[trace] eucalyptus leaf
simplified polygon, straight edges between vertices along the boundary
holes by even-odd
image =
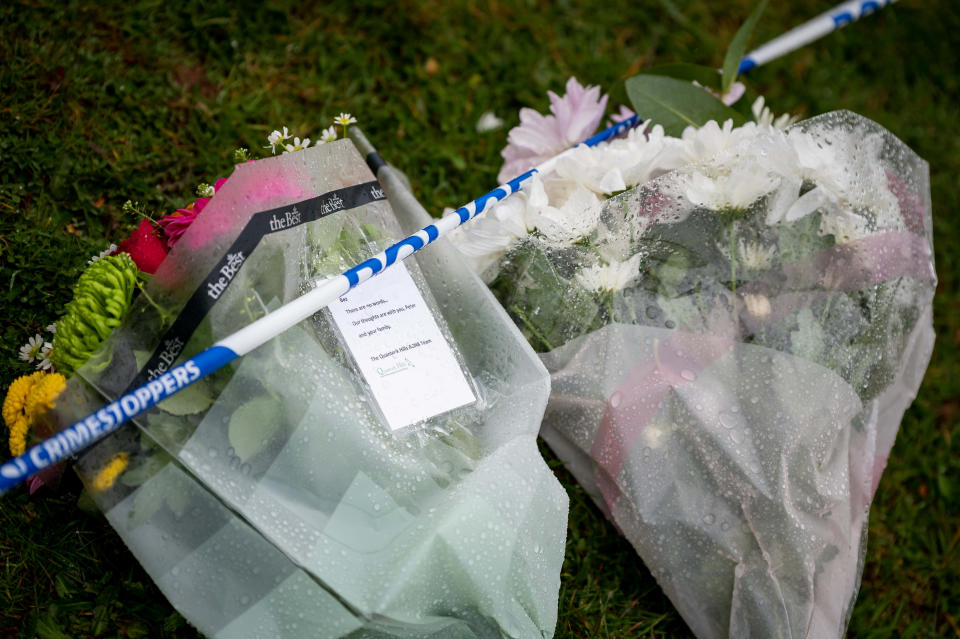
[[[162,451],[158,452],[145,458],[138,466],[123,473],[119,481],[124,485],[130,487],[140,486],[163,469],[170,461],[170,457]]]
[[[778,252],[782,260],[786,263],[802,260],[819,251],[835,245],[835,238],[831,235],[823,235],[819,232],[822,215],[819,211],[791,223],[779,226],[779,234],[777,238]]]
[[[158,408],[172,415],[186,415],[198,413],[207,409],[214,402],[205,380],[199,380],[165,400],[157,404]]]
[[[722,88],[721,93],[725,94],[731,87],[735,81],[738,74],[740,63],[746,51],[749,38],[769,0],[762,0],[750,15],[734,36],[725,56],[722,69]]]
[[[684,63],[676,63],[674,64],[661,65],[639,72],[643,75],[651,75],[669,77],[681,80],[691,81],[696,81],[703,86],[719,90],[719,84],[720,76],[715,68],[707,66]]]
[[[183,490],[171,491],[166,495],[166,501],[167,505],[178,518],[183,516],[189,504],[190,492]]]
[[[241,460],[245,461],[260,451],[265,443],[277,430],[281,423],[280,415],[282,407],[279,401],[269,396],[260,396],[249,401],[238,408],[231,417],[228,429],[228,438],[237,455]]]
[[[187,420],[177,416],[157,411],[147,414],[147,428],[141,438],[141,447],[144,451],[159,448],[175,449],[185,444],[194,431],[195,426]]]
[[[131,529],[138,527],[149,519],[166,502],[165,495],[169,483],[155,479],[146,482],[140,486],[135,495],[132,507],[130,511],[128,524]]]
[[[635,112],[643,119],[662,126],[667,135],[679,137],[687,126],[699,127],[711,120],[721,123],[728,119],[732,119],[735,126],[741,125],[746,121],[741,114],[725,105],[705,90],[686,81],[668,77],[648,75],[639,75],[628,79],[626,83],[626,90]]]
[[[796,355],[812,361],[819,362],[826,345],[826,336],[820,323],[809,307],[801,310],[797,315],[797,329],[791,332],[791,352]]]

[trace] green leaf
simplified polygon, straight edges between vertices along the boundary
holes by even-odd
[[[833,246],[835,242],[833,235],[821,235],[819,231],[822,216],[820,212],[815,212],[789,224],[778,226],[779,233],[777,239],[778,251],[783,262],[787,263],[796,261],[806,258],[819,251]]]
[[[137,491],[135,495],[133,505],[129,513],[129,529],[134,529],[147,521],[165,502],[165,495],[168,487],[166,482],[158,478],[143,484]]]
[[[797,315],[797,330],[791,331],[791,352],[795,355],[816,362],[821,362],[820,358],[824,351],[827,342],[827,338],[819,321],[815,318],[811,309],[808,307],[801,310]]]
[[[171,510],[178,518],[183,516],[189,504],[190,498],[190,493],[185,490],[180,490],[178,491],[170,491],[166,496],[166,503]]]
[[[153,450],[159,446],[169,448],[176,449],[184,445],[194,431],[195,426],[181,417],[157,411],[148,414],[146,419],[147,423],[146,432],[142,432],[141,441],[141,449],[146,450]]]
[[[740,63],[746,51],[749,38],[769,0],[762,0],[750,15],[734,36],[725,56],[722,69],[722,88],[721,93],[725,94],[733,84],[737,77]]]
[[[135,487],[142,484],[159,472],[170,462],[170,457],[162,451],[157,451],[156,453],[144,459],[141,464],[134,468],[123,473],[119,481],[124,485],[130,487]]]
[[[158,408],[170,414],[179,416],[197,413],[207,409],[213,403],[213,399],[204,380],[200,380],[179,391],[167,399],[157,404]]]
[[[640,71],[641,75],[651,75],[668,77],[680,80],[692,81],[696,81],[705,87],[710,87],[714,89],[719,89],[719,82],[720,76],[715,68],[705,66],[686,63],[677,63],[673,64],[661,65]]]
[[[270,396],[259,396],[239,407],[232,415],[228,429],[228,437],[231,445],[240,459],[245,461],[260,451],[267,440],[274,434],[281,424],[281,414],[282,407],[279,401]]]
[[[720,123],[732,118],[735,126],[741,126],[745,121],[742,115],[725,105],[702,88],[685,81],[663,76],[640,75],[627,79],[626,90],[635,111],[642,118],[662,126],[667,135],[679,137],[687,126],[699,127],[712,119]]]

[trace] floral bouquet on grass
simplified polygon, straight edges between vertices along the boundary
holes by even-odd
[[[548,374],[489,292],[451,247],[440,247],[398,265],[230,365],[174,395],[93,447],[76,464],[90,494],[165,596],[193,624],[210,637],[551,637],[555,627],[567,508],[567,496],[538,453],[535,440],[548,394]],[[165,371],[333,275],[351,267],[425,224],[427,216],[407,192],[386,194],[349,139],[308,148],[309,140],[285,144],[286,128],[269,139],[290,153],[240,165],[192,206],[154,227],[145,221],[146,242],[159,242],[170,251],[161,257],[147,283],[127,251],[98,259],[82,277],[51,347],[58,385],[23,410],[36,431],[74,422],[148,380],[163,380]]]
[[[552,388],[541,435],[636,549],[697,637],[841,637],[856,597],[863,562],[868,509],[905,409],[914,398],[932,349],[931,300],[935,288],[927,164],[879,125],[849,112],[833,112],[794,124],[790,117],[774,118],[758,98],[750,122],[699,88],[675,78],[645,76],[627,82],[639,115],[653,122],[603,146],[578,149],[519,196],[500,205],[456,237],[457,246],[474,264],[551,372]],[[551,94],[551,116],[525,110],[504,154],[507,173],[517,173],[557,147],[587,137],[603,116],[605,99],[571,79],[563,99]],[[672,117],[698,109],[656,110],[658,83],[694,97],[709,112],[731,117],[686,127]]]

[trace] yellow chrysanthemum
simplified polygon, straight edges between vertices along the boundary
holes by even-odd
[[[54,401],[66,384],[66,379],[62,374],[39,371],[32,374],[23,376],[15,380],[9,387],[2,409],[2,417],[9,431],[9,447],[12,455],[24,454],[26,447],[26,436],[31,426],[40,413],[54,407]]]
[[[10,432],[9,443],[11,454],[16,455],[22,454],[25,449],[25,439],[29,424],[24,410],[28,396],[35,385],[46,373],[39,371],[32,374],[22,376],[18,378],[10,385],[2,407],[2,416],[5,424]]]
[[[32,423],[44,412],[55,407],[54,401],[66,386],[66,379],[61,373],[51,373],[43,376],[32,387],[25,401],[24,412],[28,420]]]
[[[26,418],[21,415],[9,428],[10,432],[9,439],[9,446],[12,456],[18,456],[24,453],[26,449],[26,435],[29,428],[29,424]]]
[[[102,492],[112,487],[119,476],[125,471],[129,464],[129,455],[125,452],[121,452],[113,455],[100,471],[96,474],[91,483],[92,489],[97,492]]]

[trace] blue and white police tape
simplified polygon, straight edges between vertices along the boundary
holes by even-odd
[[[893,3],[896,0],[852,0],[843,3],[746,54],[739,66],[739,73],[743,73],[795,50],[858,19]]]
[[[142,385],[0,466],[0,493],[5,492],[45,468],[74,455],[116,430],[123,424],[186,387],[252,350],[319,311],[351,289],[416,252],[522,189],[534,174],[550,172],[559,160],[579,146],[593,146],[616,136],[640,124],[639,118],[635,115],[567,150],[447,215],[338,276],[326,280],[310,291],[218,342],[209,348]]]

